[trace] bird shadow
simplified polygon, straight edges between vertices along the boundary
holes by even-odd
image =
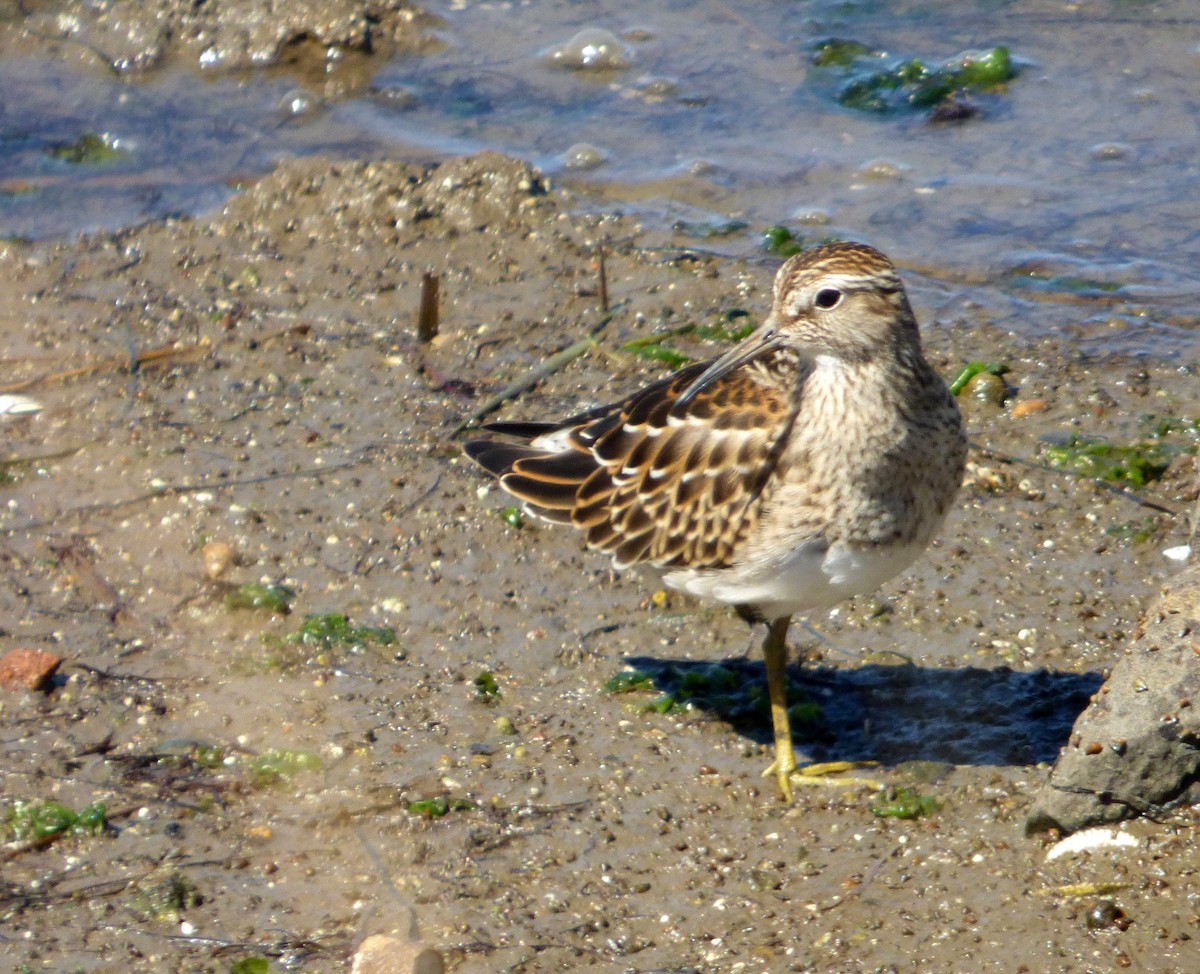
[[[852,669],[791,666],[788,671],[789,708],[795,744],[809,761],[874,760],[890,766],[910,761],[932,761],[966,765],[1025,765],[1055,760],[1077,717],[1104,681],[1098,673],[1074,674],[1043,669],[1018,672],[1006,667],[934,669],[911,665],[868,664]],[[740,658],[708,662],[630,656],[625,660],[641,678],[640,685],[623,689],[654,690],[659,694],[647,707],[665,712],[681,705],[724,721],[739,733],[761,743],[773,742],[763,664]]]

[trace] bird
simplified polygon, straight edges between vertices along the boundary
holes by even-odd
[[[763,648],[775,747],[774,761],[763,774],[775,776],[783,800],[792,800],[791,781],[797,770],[786,701],[787,634],[792,616],[827,609],[857,594],[871,592],[910,565],[940,530],[961,484],[968,447],[956,399],[924,355],[917,321],[895,265],[879,249],[841,240],[791,256],[776,273],[770,311],[753,333],[712,361],[693,363],[618,400],[553,422],[495,422],[484,429],[517,439],[472,439],[463,449],[533,516],[577,528],[590,548],[608,554],[617,570],[645,565],[669,588],[733,606],[746,619],[767,624]]]

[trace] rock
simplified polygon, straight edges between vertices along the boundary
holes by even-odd
[[[366,938],[360,946],[353,960],[351,974],[444,974],[445,967],[444,960],[440,952],[417,941],[404,940],[390,936],[373,935]]]
[[[206,573],[210,579],[216,580],[226,573],[230,567],[236,564],[237,552],[235,548],[228,543],[219,541],[210,541],[200,550]]]
[[[1192,565],[1175,577],[1142,620],[1109,677],[1075,724],[1068,743],[1062,750],[1026,822],[1027,832],[1034,833],[1054,828],[1064,833],[1156,812],[1179,800],[1200,800],[1200,566]]]
[[[1012,408],[1011,413],[1012,419],[1022,419],[1028,416],[1045,411],[1047,407],[1047,403],[1044,399],[1036,398],[1018,402]]]
[[[0,687],[9,691],[24,689],[36,691],[44,689],[48,686],[50,680],[62,662],[62,658],[50,652],[31,648],[18,648],[10,651],[0,660]]]

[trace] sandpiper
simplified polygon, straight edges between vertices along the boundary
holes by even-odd
[[[553,423],[496,423],[487,429],[523,438],[523,443],[487,440],[470,441],[464,449],[533,515],[583,530],[588,546],[611,555],[615,568],[649,564],[669,587],[733,605],[746,617],[768,624],[763,648],[775,739],[775,760],[769,768],[787,801],[796,767],[785,696],[786,636],[792,615],[830,607],[851,596],[873,590],[909,565],[937,533],[959,488],[966,455],[966,439],[957,402],[924,357],[917,323],[894,265],[870,246],[844,242],[824,245],[791,257],[777,272],[770,315],[752,334],[715,361],[693,364],[621,400]]]

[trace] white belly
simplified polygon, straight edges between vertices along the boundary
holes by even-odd
[[[687,593],[732,604],[754,606],[766,620],[830,607],[854,595],[872,591],[910,565],[924,548],[924,544],[893,545],[879,548],[852,548],[836,545],[826,549],[817,542],[793,550],[778,561],[726,569],[669,571],[662,576],[665,584]]]

